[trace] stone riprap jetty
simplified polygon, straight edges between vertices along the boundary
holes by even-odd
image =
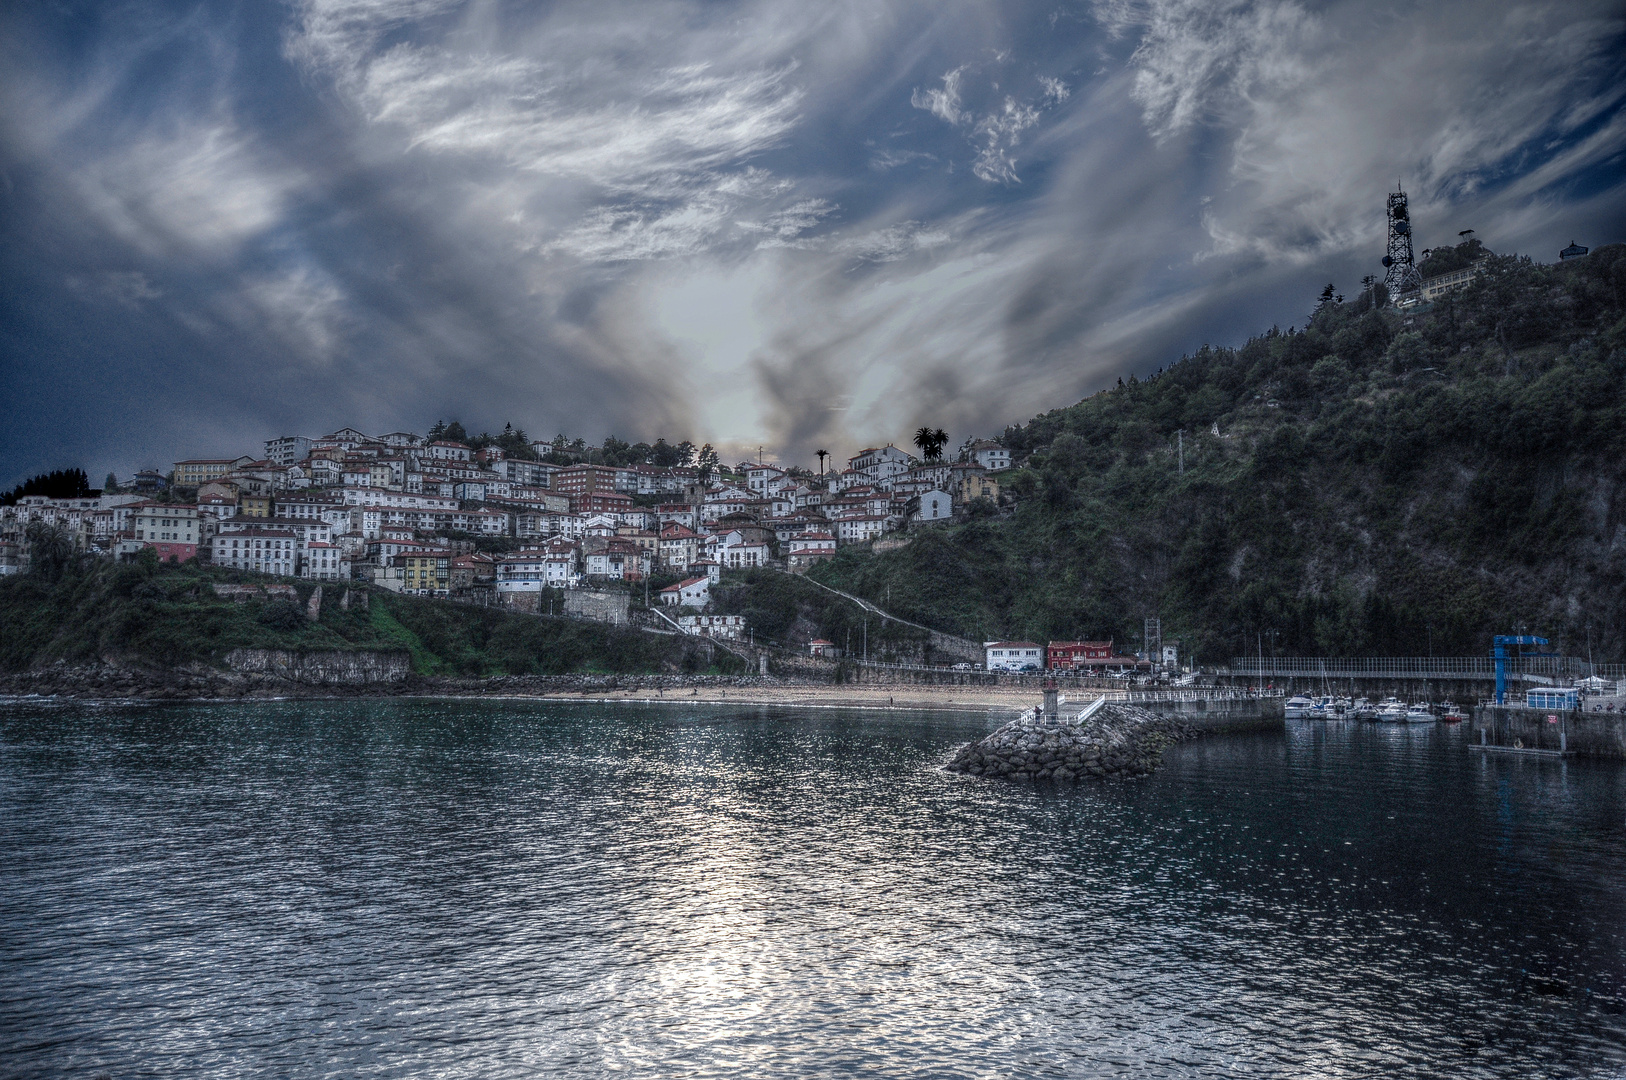
[[[1006,724],[980,741],[964,746],[945,767],[951,772],[1011,780],[1049,780],[1067,782],[1099,778],[1140,776],[1157,769],[1165,746],[1198,736],[1200,729],[1183,721],[1161,717],[1130,704],[1106,703],[1084,721],[1036,718],[1028,715]]]

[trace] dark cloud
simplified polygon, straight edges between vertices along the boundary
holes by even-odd
[[[1472,226],[1492,246],[1550,257],[1564,242],[1620,239],[1625,35],[1620,4],[1112,1],[1064,9],[1026,3],[811,5],[790,2],[497,5],[440,0],[304,0],[291,6],[95,5],[7,10],[0,80],[0,332],[9,421],[0,437],[0,483],[49,466],[126,471],[183,456],[251,450],[267,436],[341,426],[423,428],[439,417],[538,431],[709,440],[741,450],[765,443],[791,458],[905,436],[921,422],[986,433],[1201,345],[1300,320],[1322,281],[1353,285],[1381,249],[1382,197],[1397,174],[1407,179],[1425,245]]]

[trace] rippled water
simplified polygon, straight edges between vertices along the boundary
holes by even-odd
[[[11,1076],[899,1076],[1621,1076],[1626,1065],[1626,769],[1611,763],[1478,759],[1451,729],[1293,724],[1286,735],[1221,737],[1176,748],[1151,779],[1040,791],[938,773],[948,749],[990,726],[986,717],[685,706],[416,703],[283,704],[244,707],[0,709],[0,1074]]]

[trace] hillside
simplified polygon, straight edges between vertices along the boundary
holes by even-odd
[[[81,663],[100,660],[166,666],[200,663],[218,666],[233,648],[262,648],[300,651],[366,649],[408,650],[416,672],[426,675],[497,675],[655,672],[694,669],[681,640],[577,620],[537,617],[368,589],[368,605],[339,606],[343,586],[327,585],[317,622],[306,619],[304,607],[316,583],[298,582],[299,605],[282,599],[228,600],[215,596],[214,583],[265,582],[264,577],[194,565],[166,566],[149,557],[122,566],[94,560],[65,566],[55,575],[35,573],[0,580],[0,671],[21,671],[58,662]]]
[[[1288,655],[1478,654],[1511,626],[1546,633],[1568,654],[1616,660],[1626,652],[1626,245],[1613,245],[1561,267],[1495,255],[1472,286],[1412,315],[1375,305],[1367,293],[1345,303],[1328,292],[1303,329],[1272,329],[1237,348],[1205,348],[1144,381],[1135,379],[1006,431],[1001,439],[1025,465],[1003,476],[1015,510],[918,532],[911,545],[881,554],[848,548],[812,576],[870,598],[899,615],[968,637],[1108,638],[1137,646],[1144,616],[1159,614],[1165,634],[1209,664],[1260,648]]]

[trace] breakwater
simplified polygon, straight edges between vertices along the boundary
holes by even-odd
[[[1174,718],[1162,717],[1134,705],[1106,704],[1084,721],[1036,719],[1027,716],[1003,725],[985,738],[961,748],[945,767],[951,772],[1010,780],[1051,780],[1059,782],[1143,775],[1157,769],[1165,746],[1201,735],[1204,729]]]

